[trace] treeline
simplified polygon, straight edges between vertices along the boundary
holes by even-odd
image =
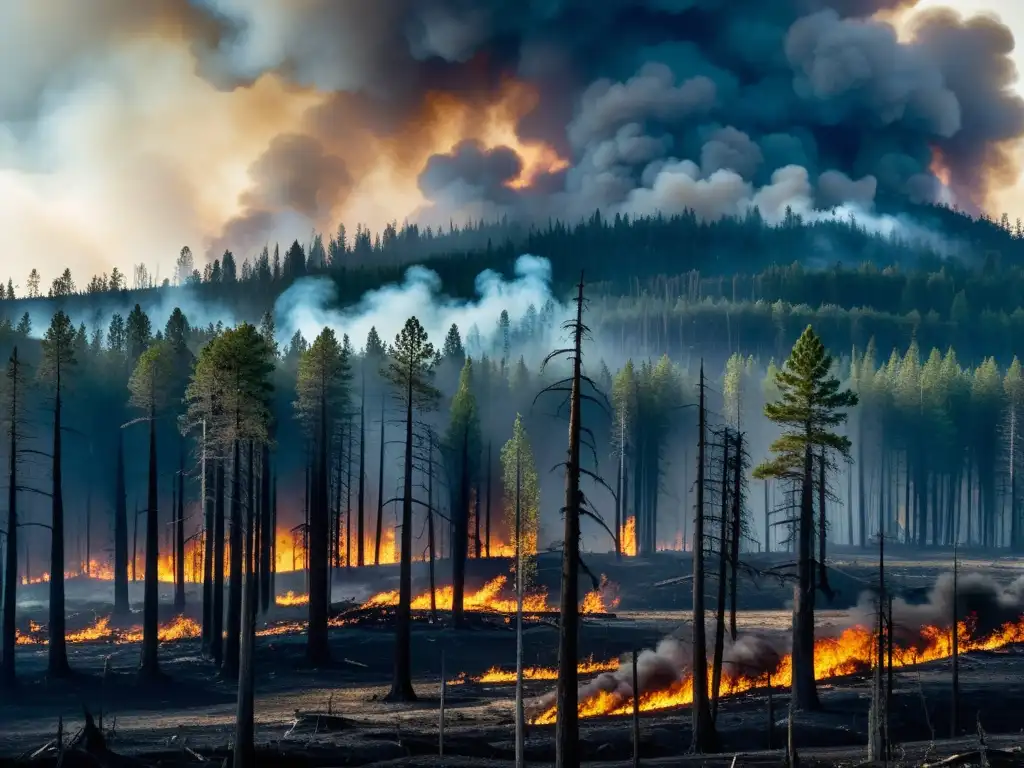
[[[84,276],[65,271],[46,285],[35,268],[23,278],[12,275],[0,285],[0,300],[48,297],[62,299],[128,292],[130,301],[144,303],[145,293],[180,285],[192,286],[202,298],[216,299],[257,319],[294,280],[309,275],[327,275],[337,284],[340,303],[348,303],[382,284],[400,281],[408,264],[418,263],[439,273],[448,294],[471,297],[476,275],[488,268],[510,275],[515,259],[524,252],[544,256],[552,261],[556,290],[566,292],[583,269],[596,292],[627,295],[661,275],[676,276],[696,272],[708,279],[741,274],[755,275],[774,264],[800,263],[806,270],[828,270],[837,263],[924,270],[925,277],[946,264],[954,288],[924,285],[927,297],[913,280],[906,296],[897,279],[884,295],[883,311],[948,312],[953,295],[964,289],[970,302],[985,294],[965,289],[966,272],[1010,270],[1024,265],[1024,226],[967,217],[943,208],[923,208],[913,211],[915,227],[891,228],[889,235],[844,217],[807,221],[791,212],[779,226],[769,226],[756,210],[741,218],[704,222],[691,213],[669,217],[607,218],[595,213],[589,220],[571,224],[556,221],[529,227],[516,222],[476,223],[442,232],[392,224],[373,238],[363,227],[350,234],[343,226],[328,236],[315,233],[307,243],[269,244],[256,253],[237,255],[229,251],[201,266],[189,247],[182,248],[172,273],[161,280],[141,263],[129,277],[115,268],[110,274]],[[724,292],[732,298],[863,305],[864,298],[877,298],[868,283],[837,278],[820,296],[816,289],[829,286],[806,281],[798,294],[756,281],[751,290],[741,282]],[[992,308],[1011,311],[1021,304],[999,286]]]

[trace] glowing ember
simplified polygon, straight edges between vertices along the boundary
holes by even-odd
[[[277,624],[259,629],[255,632],[257,637],[277,636],[305,631],[306,627],[306,622],[284,622],[286,623]]]
[[[136,626],[126,629],[111,627],[109,617],[100,617],[91,625],[83,629],[66,634],[66,642],[74,644],[98,642],[111,642],[117,644],[125,644],[141,642],[143,638],[142,627]],[[179,616],[158,629],[159,642],[168,642],[199,637],[202,629],[197,621],[184,616]],[[20,645],[44,645],[48,643],[44,627],[35,622],[30,621],[29,634],[16,633],[16,643]]]
[[[845,630],[837,637],[818,639],[815,644],[815,679],[820,680],[852,674],[870,669],[873,650],[877,648],[877,637],[869,630],[859,625]],[[950,657],[952,650],[952,638],[949,630],[925,625],[921,630],[917,643],[906,646],[893,646],[893,667],[902,667]],[[973,638],[973,621],[960,622],[958,626],[959,647],[960,653],[996,649],[1012,643],[1024,642],[1024,616],[1016,622],[1007,623],[996,632],[981,638]],[[724,668],[721,684],[722,696],[733,695],[769,685],[788,688],[791,684],[792,666],[791,656],[783,657],[774,671],[756,676],[731,675]],[[650,711],[671,708],[692,703],[692,676],[684,676],[665,689],[641,693],[640,711]],[[632,699],[600,690],[597,695],[578,702],[579,717],[632,714]],[[536,724],[550,724],[556,721],[556,708],[552,706],[535,717],[532,722]],[[708,673],[710,686],[711,669]]]
[[[44,644],[46,641],[42,635],[43,631],[43,627],[36,622],[29,620],[29,634],[23,634],[16,629],[16,645],[25,645]]]
[[[285,594],[275,596],[275,603],[276,605],[285,607],[307,605],[309,601],[309,594],[296,594],[290,590]]]
[[[628,556],[636,556],[637,552],[636,527],[636,519],[634,515],[626,519],[624,523],[620,528],[619,542],[622,554]]]

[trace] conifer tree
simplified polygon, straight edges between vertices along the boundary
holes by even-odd
[[[812,709],[819,706],[814,674],[814,536],[813,472],[815,452],[830,452],[849,460],[850,439],[833,431],[847,420],[846,410],[858,404],[857,394],[841,388],[839,380],[831,374],[832,358],[809,325],[797,341],[784,368],[775,375],[781,397],[765,405],[765,416],[783,428],[783,434],[771,444],[772,458],[755,469],[755,477],[776,479],[797,486],[800,493],[799,515],[796,521],[798,529],[798,582],[794,590],[792,657],[792,695],[795,708]]]

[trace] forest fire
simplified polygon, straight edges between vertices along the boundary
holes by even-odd
[[[277,595],[275,598],[275,604],[279,606],[286,607],[308,605],[309,599],[309,594],[297,594],[290,590],[285,595]]]
[[[489,684],[512,683],[516,682],[516,670],[505,670],[498,667],[492,667],[483,674],[477,677],[471,678],[472,682]],[[619,660],[597,661],[592,657],[578,663],[577,672],[581,675],[591,675],[603,672],[613,671],[618,668]],[[558,668],[540,667],[524,667],[523,672],[524,679],[533,681],[556,680],[558,675]],[[465,681],[461,678],[454,681],[460,683]]]
[[[877,638],[868,628],[854,625],[833,638],[819,638],[815,644],[815,679],[822,680],[861,672],[870,668]],[[893,645],[893,667],[904,667],[949,657],[952,653],[952,636],[950,630],[932,626],[924,626],[915,642],[905,645]],[[784,655],[775,669],[751,676],[730,674],[727,668],[722,670],[721,695],[728,696],[767,686],[787,687],[791,684],[792,664],[790,655]],[[1014,622],[1005,623],[999,630],[982,637],[973,637],[974,620],[963,621],[958,624],[959,652],[997,649],[1013,643],[1024,642],[1024,617]],[[693,703],[692,676],[686,675],[678,678],[665,688],[643,692],[640,698],[640,711],[655,711]],[[578,706],[579,717],[632,714],[632,698],[598,686],[594,695],[582,697]],[[533,718],[533,724],[550,724],[556,721],[556,708],[552,705]],[[609,688],[621,686],[616,679]]]
[[[110,617],[100,617],[90,625],[78,631],[67,633],[65,637],[67,643],[74,644],[100,642],[119,644],[128,644],[142,642],[143,632],[139,625],[126,629],[111,627]],[[201,633],[201,626],[193,619],[180,615],[171,621],[159,627],[158,636],[160,642],[168,642],[199,637]],[[33,621],[29,621],[29,633],[16,632],[16,644],[21,645],[46,645],[48,641],[45,627]]]
[[[501,613],[514,613],[517,609],[516,596],[506,597],[501,595],[508,581],[508,576],[499,575],[474,592],[467,590],[464,596],[464,610],[469,611],[491,611]],[[614,595],[614,587],[602,576],[601,586],[584,597],[580,607],[581,613],[589,614],[604,613],[618,605],[618,599]],[[540,613],[556,610],[548,602],[546,592],[532,592],[523,595],[523,611],[529,613]],[[361,605],[361,609],[397,606],[399,599],[398,590],[391,590],[374,595]],[[448,585],[435,589],[434,602],[438,610],[452,610],[453,588]],[[413,610],[429,610],[431,606],[431,595],[429,591],[413,597],[412,606]]]
[[[620,550],[623,555],[630,556],[636,556],[637,552],[636,527],[636,520],[635,515],[627,518],[620,528],[619,537]]]

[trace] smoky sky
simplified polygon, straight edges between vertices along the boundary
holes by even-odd
[[[0,158],[5,167],[47,172],[75,162],[77,154],[48,152],[54,114],[64,114],[64,125],[91,117],[66,110],[84,92],[104,93],[127,80],[140,81],[134,91],[169,100],[176,84],[139,49],[155,40],[181,54],[212,107],[189,114],[187,141],[202,146],[204,128],[224,123],[223,113],[247,104],[233,131],[256,137],[223,174],[226,205],[183,204],[200,196],[209,162],[149,162],[169,176],[159,187],[204,247],[249,249],[289,228],[333,230],[346,216],[370,217],[366,182],[386,166],[385,192],[402,182],[402,192],[378,195],[391,209],[374,222],[409,219],[430,223],[491,213],[532,218],[588,216],[591,212],[672,213],[689,206],[705,217],[731,215],[781,193],[780,180],[806,179],[804,199],[818,206],[850,205],[869,210],[876,197],[917,202],[946,199],[930,164],[940,152],[956,201],[973,210],[983,205],[992,187],[1014,179],[1011,147],[1024,131],[1024,102],[1014,93],[1013,34],[993,17],[964,18],[943,9],[922,14],[909,41],[871,14],[914,4],[887,0],[618,0],[381,0],[370,5],[317,0],[99,0],[91,10],[65,13],[54,0],[0,9],[0,43],[33,38],[33,47],[0,46]],[[528,86],[534,98],[514,115],[515,143],[542,144],[565,162],[518,184],[530,158],[485,132],[485,114],[506,95],[509,80]],[[168,141],[185,155],[183,132],[157,137],[161,128],[147,125],[146,159],[165,160]]]

